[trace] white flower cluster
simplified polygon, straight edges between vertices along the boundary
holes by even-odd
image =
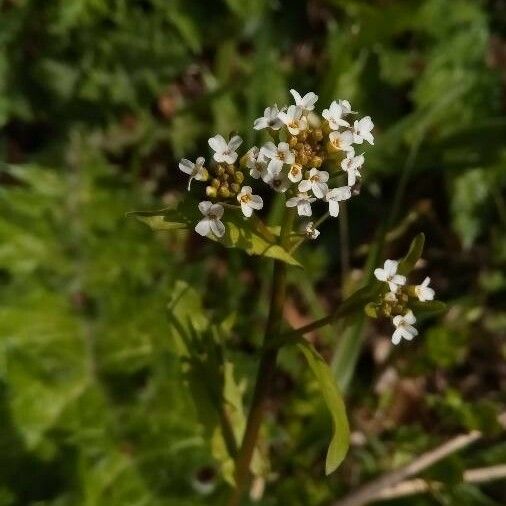
[[[430,282],[430,278],[426,277],[422,283],[404,291],[406,284],[406,277],[397,273],[399,262],[392,260],[386,260],[383,267],[375,269],[374,274],[377,279],[388,284],[390,291],[383,297],[386,305],[393,308],[395,312],[404,314],[394,314],[391,319],[395,329],[392,335],[392,343],[396,346],[403,338],[410,341],[419,334],[417,330],[413,325],[417,322],[412,310],[405,310],[405,306],[412,292],[420,302],[433,301],[436,292],[428,286]]]
[[[303,96],[291,89],[296,104],[280,109],[275,105],[266,108],[263,115],[255,120],[253,126],[254,130],[266,130],[273,139],[260,147],[252,147],[240,160],[237,151],[243,140],[235,134],[228,141],[220,135],[210,138],[208,142],[213,151],[212,167],[208,170],[204,167],[205,161],[201,156],[194,163],[183,158],[179,165],[180,169],[190,176],[188,190],[192,180],[211,181],[205,192],[210,199],[204,201],[198,206],[204,217],[194,229],[204,236],[211,232],[218,237],[224,236],[225,228],[221,219],[226,201],[238,202],[244,216],[248,218],[254,212],[263,208],[263,199],[254,193],[251,186],[241,186],[244,179],[244,171],[248,171],[251,178],[262,181],[276,192],[286,193],[286,206],[297,210],[299,216],[307,217],[313,214],[312,204],[319,200],[328,205],[328,214],[333,217],[339,216],[339,203],[352,197],[352,188],[361,176],[360,170],[364,163],[364,155],[355,153],[354,146],[365,143],[374,144],[373,123],[369,116],[351,122],[351,117],[356,114],[347,100],[333,101],[320,117],[314,111],[318,96],[311,91]],[[316,238],[320,233],[312,226],[311,230],[306,233],[307,237]]]

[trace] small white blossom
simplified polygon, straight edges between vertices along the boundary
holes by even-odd
[[[340,102],[333,101],[328,109],[324,109],[322,113],[323,118],[327,120],[329,127],[333,130],[338,130],[341,126],[348,127],[350,126],[348,122],[342,117],[352,111],[349,102],[345,101],[338,101]]]
[[[363,154],[355,156],[354,151],[348,151],[346,158],[343,159],[341,163],[341,167],[347,174],[348,182],[348,186],[352,186],[355,185],[357,176],[361,178],[360,169],[363,164],[365,160]]]
[[[353,129],[353,142],[357,144],[362,144],[364,140],[373,146],[374,142],[374,138],[371,132],[374,126],[374,125],[369,115],[363,118],[354,122]]]
[[[283,124],[278,116],[280,112],[276,104],[271,107],[267,107],[264,111],[264,116],[257,118],[254,122],[254,129],[259,130],[267,128],[270,128],[274,130],[279,130]]]
[[[296,105],[300,107],[306,111],[311,111],[313,110],[318,99],[318,96],[313,92],[309,92],[302,97],[296,90],[292,89],[291,88],[290,92],[294,98]]]
[[[249,186],[243,186],[239,194],[237,195],[237,199],[241,206],[241,210],[246,217],[250,217],[254,210],[260,210],[263,206],[263,202],[262,198],[258,195],[252,194],[252,188]]]
[[[329,214],[333,217],[337,217],[339,213],[339,202],[344,201],[351,198],[351,190],[347,185],[342,187],[334,188],[327,191],[324,198],[329,205]]]
[[[288,178],[294,183],[295,183],[299,182],[302,178],[302,166],[298,164],[293,164],[290,168],[288,172]]]
[[[411,341],[414,337],[418,335],[418,331],[413,325],[417,320],[410,309],[404,316],[398,315],[394,317],[392,321],[396,329],[393,333],[392,338],[392,343],[395,345],[399,344],[402,339],[403,338],[409,341]]]
[[[277,173],[273,173],[267,170],[263,177],[263,181],[269,185],[274,190],[279,193],[283,193],[290,187],[290,182],[285,174],[281,172]]]
[[[266,174],[267,170],[267,161],[265,157],[261,152],[258,147],[254,146],[246,154],[246,167],[250,169],[250,176],[254,178],[254,179],[258,179]]]
[[[383,269],[379,268],[375,269],[374,274],[377,279],[384,282],[387,282],[392,293],[396,293],[398,288],[406,283],[406,277],[402,275],[397,274],[398,262],[393,260],[386,260]]]
[[[286,207],[297,207],[297,211],[299,216],[312,216],[311,202],[312,204],[316,199],[311,197],[306,193],[300,193],[296,196],[291,198],[286,201]]]
[[[242,143],[242,139],[238,135],[234,136],[230,139],[228,143],[225,140],[222,135],[216,135],[208,140],[209,146],[215,151],[214,155],[214,159],[218,162],[224,162],[229,164],[233,164],[237,159],[238,156],[236,152],[238,148]]]
[[[310,221],[306,226],[305,229],[305,233],[308,238],[313,240],[317,239],[317,238],[320,234],[319,230],[315,229],[314,222]]]
[[[433,300],[435,295],[435,291],[428,286],[430,282],[430,278],[426,277],[422,283],[422,284],[415,286],[415,293],[419,300],[422,302]]]
[[[203,201],[198,204],[198,207],[204,218],[198,222],[195,228],[195,231],[202,236],[206,236],[211,231],[215,236],[219,238],[223,236],[225,232],[225,225],[219,220],[223,215],[224,209],[221,204],[214,204],[209,201]]]
[[[284,164],[292,165],[295,161],[295,157],[287,142],[280,142],[277,147],[273,142],[268,142],[261,148],[260,153],[270,160],[267,167],[268,171],[273,174],[279,174]]]
[[[353,149],[352,144],[354,139],[352,131],[346,130],[342,132],[334,131],[330,132],[329,137],[330,142],[336,150],[346,151],[350,151]]]
[[[307,192],[311,189],[315,197],[322,199],[328,190],[327,182],[329,178],[329,173],[325,171],[321,171],[316,168],[312,168],[309,173],[308,179],[302,180],[299,184],[297,189],[301,192]]]
[[[190,176],[188,184],[188,190],[190,190],[191,183],[193,179],[200,181],[205,181],[207,178],[207,172],[204,168],[205,159],[202,157],[198,157],[195,163],[183,158],[179,163],[179,169]]]
[[[299,133],[307,128],[307,120],[305,116],[303,116],[303,109],[298,106],[292,105],[288,107],[287,112],[283,111],[279,113],[279,118],[287,127],[289,131],[292,135],[298,135]]]

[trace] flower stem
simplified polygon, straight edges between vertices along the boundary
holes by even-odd
[[[250,478],[250,466],[264,414],[264,407],[269,388],[275,371],[278,349],[269,346],[269,340],[273,338],[279,334],[286,291],[286,263],[275,260],[273,270],[269,313],[266,326],[260,361],[253,396],[243,439],[235,464],[235,480],[236,486],[229,499],[228,506],[237,506],[241,504],[241,498]],[[280,237],[280,242],[283,247],[287,245],[294,217],[293,210],[285,209]]]

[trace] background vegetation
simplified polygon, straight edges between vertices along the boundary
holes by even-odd
[[[334,366],[336,379],[346,391],[354,442],[344,465],[327,480],[322,466],[331,423],[302,360],[288,352],[282,354],[263,441],[274,472],[255,484],[259,505],[329,505],[350,490],[457,434],[478,428],[486,438],[424,474],[447,484],[435,492],[389,502],[393,505],[498,505],[506,503],[505,481],[478,487],[461,482],[464,469],[506,462],[506,446],[496,419],[504,408],[506,308],[506,114],[506,4],[500,0],[235,0],[213,1],[155,0],[2,0],[0,4],[0,307],[0,506],[93,506],[222,504],[227,487],[217,476],[216,448],[186,387],[174,346],[175,329],[167,320],[167,306],[188,316],[204,306],[235,366],[233,395],[238,403],[253,377],[266,306],[268,262],[228,250],[186,232],[155,235],[142,224],[124,216],[129,210],[159,208],[181,196],[187,182],[177,169],[178,157],[206,153],[207,137],[235,130],[254,143],[253,121],[267,104],[289,102],[288,89],[314,90],[325,105],[334,97],[347,99],[376,122],[376,146],[368,151],[362,195],[348,207],[347,230],[332,222],[300,255],[306,271],[292,270],[287,320],[296,326],[323,315],[362,279],[368,252],[378,230],[387,226],[387,256],[400,257],[416,232],[425,231],[428,246],[418,275],[430,274],[439,297],[451,308],[443,318],[424,321],[417,341],[391,349],[389,324],[355,322],[348,333],[335,326],[309,336]],[[340,364],[340,342],[362,341],[360,354]],[[191,287],[182,305],[174,298],[186,285]]]

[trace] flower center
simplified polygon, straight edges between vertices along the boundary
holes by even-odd
[[[241,204],[242,203],[248,204],[251,200],[251,195],[249,194],[245,194],[240,197]]]

